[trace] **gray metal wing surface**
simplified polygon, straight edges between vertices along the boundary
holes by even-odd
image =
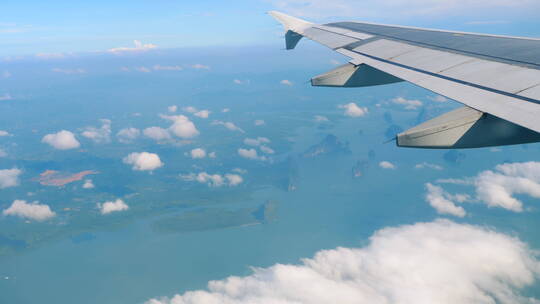
[[[357,22],[342,22],[319,25],[277,12],[269,13],[285,26],[286,49],[293,49],[301,38],[305,37],[320,43],[350,58],[350,63],[337,69],[313,78],[311,83],[316,86],[357,87],[385,84],[400,81],[409,82],[464,104],[468,110],[454,111],[398,135],[397,142],[400,146],[431,148],[467,148],[533,142],[540,141],[540,63],[540,39],[467,33]]]

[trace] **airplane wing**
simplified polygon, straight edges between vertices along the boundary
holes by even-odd
[[[315,77],[311,81],[313,86],[358,87],[387,84],[402,81],[406,81],[462,103],[465,107],[452,111],[399,134],[396,139],[398,146],[426,148],[468,148],[537,142],[540,138],[540,39],[467,33],[357,22],[342,22],[317,25],[273,10],[269,14],[285,26],[286,49],[294,49],[302,37],[309,38],[352,59],[349,63],[334,70]]]

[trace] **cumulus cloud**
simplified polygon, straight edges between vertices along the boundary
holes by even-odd
[[[216,158],[217,156],[216,152],[210,152],[209,154],[208,152],[208,157],[211,158]]]
[[[129,209],[129,207],[123,200],[119,199],[118,199],[114,201],[108,201],[104,203],[98,203],[97,206],[100,210],[101,214],[105,215],[108,214],[115,212],[125,211]]]
[[[523,202],[514,196],[517,194],[526,195],[535,198],[540,198],[540,162],[525,162],[523,163],[508,163],[497,165],[494,170],[488,170],[480,172],[477,176],[463,179],[440,179],[436,181],[439,183],[448,183],[460,185],[469,185],[474,186],[476,194],[476,199],[490,207],[497,207],[516,212],[523,212]]]
[[[423,104],[421,101],[417,100],[409,100],[402,97],[397,97],[391,100],[395,104],[401,105],[405,107],[405,109],[412,110],[416,110],[417,108],[422,106]]]
[[[92,140],[93,142],[98,143],[107,143],[111,141],[110,137],[111,131],[111,120],[107,119],[101,119],[102,126],[100,128],[92,127],[86,127],[84,132],[83,130],[82,135],[82,136]]]
[[[241,85],[245,85],[250,83],[250,80],[244,80],[234,79],[233,82],[234,84]]]
[[[6,131],[2,130],[0,130],[0,137],[3,137],[10,136],[10,133]]]
[[[143,66],[139,67],[135,67],[134,69],[139,72],[145,73],[149,73],[152,71],[148,68]]]
[[[260,145],[260,149],[263,153],[270,154],[274,154],[275,152],[274,150],[267,146],[262,145],[261,147]]]
[[[266,144],[271,142],[270,139],[269,139],[265,137],[259,137],[254,139],[252,138],[245,138],[243,142],[244,142],[244,144],[251,146],[259,146],[263,144]]]
[[[176,115],[172,116],[161,116],[164,118],[173,122],[173,124],[169,127],[169,131],[176,136],[181,138],[186,139],[192,138],[197,136],[200,134],[195,125],[187,116],[181,115]]]
[[[3,215],[8,216],[15,216],[28,219],[39,221],[43,221],[51,218],[57,215],[52,211],[48,205],[43,204],[39,204],[39,202],[28,203],[23,200],[15,200],[7,209],[3,210]]]
[[[168,109],[168,112],[173,113],[177,111],[178,107],[175,105],[171,105],[173,106],[170,106],[166,109]]]
[[[143,134],[147,137],[157,141],[160,142],[171,140],[172,138],[168,130],[163,128],[154,126],[155,127],[150,127],[143,130]]]
[[[280,84],[288,86],[292,86],[294,84],[289,80],[284,79],[286,80],[282,80],[281,79]]]
[[[369,244],[360,248],[340,248],[318,251],[313,258],[305,259],[298,265],[276,264],[268,268],[252,268],[253,274],[243,277],[233,276],[222,280],[210,281],[207,290],[197,290],[175,295],[171,298],[150,299],[146,304],[173,304],[218,303],[236,304],[245,303],[330,303],[350,304],[355,303],[487,303],[529,303],[535,301],[522,295],[520,291],[534,284],[540,272],[540,263],[536,258],[535,252],[519,239],[482,227],[456,223],[446,220],[381,229],[369,238]]]
[[[153,68],[154,70],[159,71],[180,71],[184,69],[182,67],[177,65],[173,66],[172,66],[154,65]]]
[[[436,170],[441,170],[445,169],[443,167],[439,165],[426,162],[424,162],[415,165],[415,169],[422,169],[426,168]]]
[[[211,112],[207,110],[203,110],[199,111],[193,114],[196,116],[200,118],[204,118],[205,119],[209,117],[209,115]]]
[[[230,109],[228,108],[224,108],[223,110],[222,108],[222,113],[226,113],[230,112]]]
[[[118,139],[121,143],[130,143],[132,142],[140,136],[140,130],[136,128],[125,128],[120,130],[116,135]]]
[[[80,144],[72,132],[65,130],[63,130],[56,133],[48,134],[42,138],[42,142],[48,144],[56,149],[61,150],[65,150],[72,149],[80,147]]]
[[[126,164],[132,165],[132,169],[138,171],[152,171],[161,167],[164,165],[161,161],[158,155],[154,153],[143,152],[137,153],[139,152],[134,152],[123,158],[123,162]]]
[[[191,66],[193,69],[204,70],[210,70],[211,68],[210,66],[202,64],[195,64]]]
[[[188,107],[184,107],[181,109],[185,112],[192,113],[196,113],[198,111],[197,108],[196,108],[192,106],[186,106]]]
[[[459,217],[463,217],[467,214],[463,207],[458,206],[451,200],[452,196],[440,187],[429,183],[426,184],[427,193],[425,197],[426,201],[440,214],[448,214],[453,215]]]
[[[51,71],[56,73],[60,73],[68,75],[75,74],[85,74],[86,72],[87,71],[81,68],[71,69],[58,68],[54,68]]]
[[[261,126],[265,125],[265,121],[263,120],[255,120],[254,123],[255,126]]]
[[[118,54],[126,52],[137,52],[146,51],[157,48],[157,46],[153,44],[144,44],[140,41],[139,40],[135,40],[133,41],[134,45],[133,47],[120,47],[109,49],[108,52],[114,53]]]
[[[396,166],[392,163],[388,161],[382,161],[379,163],[379,167],[383,168],[384,169],[396,169]]]
[[[346,116],[353,117],[361,117],[367,114],[369,110],[365,107],[360,107],[355,103],[351,102],[351,103],[344,105],[339,105],[338,108],[343,109],[345,109],[344,115]]]
[[[86,179],[82,187],[84,188],[82,189],[91,189],[95,188],[95,185],[94,185],[92,180],[90,179]]]
[[[22,172],[20,169],[14,168],[12,169],[6,169],[0,170],[0,189],[1,189],[18,186],[19,184],[19,177]]]
[[[204,184],[206,184],[211,187],[215,187],[230,186],[230,187],[237,186],[243,182],[243,178],[236,174],[227,174],[223,175],[217,174],[209,174],[206,172],[201,172],[197,174],[193,173],[179,176],[186,181],[195,181]]]
[[[327,117],[319,115],[315,115],[314,118],[315,121],[318,122],[326,122],[330,120]]]
[[[206,157],[207,155],[206,151],[204,149],[200,148],[195,148],[197,149],[192,149],[190,153],[191,157],[191,158],[196,159],[201,159]]]
[[[241,157],[249,159],[258,160],[266,160],[266,157],[264,156],[259,156],[256,150],[254,149],[246,149],[240,148],[239,150],[238,148],[238,153]]]
[[[242,132],[240,133],[245,133],[244,130],[237,126],[233,123],[231,122],[227,122],[216,120],[215,119],[212,123],[212,125],[221,125],[228,129],[228,130]]]

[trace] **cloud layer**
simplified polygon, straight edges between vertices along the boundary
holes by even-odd
[[[287,265],[277,264],[268,268],[254,268],[251,275],[244,277],[232,277],[222,280],[209,282],[207,290],[192,291],[177,295],[170,299],[165,298],[148,300],[147,304],[223,303],[227,304],[250,303],[310,303],[314,304],[333,303],[382,303],[526,303],[533,302],[517,293],[520,289],[533,284],[540,271],[540,264],[535,258],[535,253],[518,239],[481,227],[459,224],[444,219],[429,223],[421,223],[393,228],[385,228],[375,233],[365,248],[340,248],[320,251],[312,259],[304,259],[300,265]]]

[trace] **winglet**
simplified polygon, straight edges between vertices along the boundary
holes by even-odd
[[[277,11],[269,11],[268,14],[269,14],[284,26],[286,31],[290,30],[297,33],[298,34],[302,35],[304,31],[308,28],[313,26],[313,23],[294,17],[285,14]]]
[[[305,30],[313,26],[314,24],[301,19],[287,15],[283,13],[275,11],[271,11],[267,13],[269,14],[284,26],[286,32],[285,37],[286,45],[286,49],[289,50],[294,49],[300,40],[303,36]]]

